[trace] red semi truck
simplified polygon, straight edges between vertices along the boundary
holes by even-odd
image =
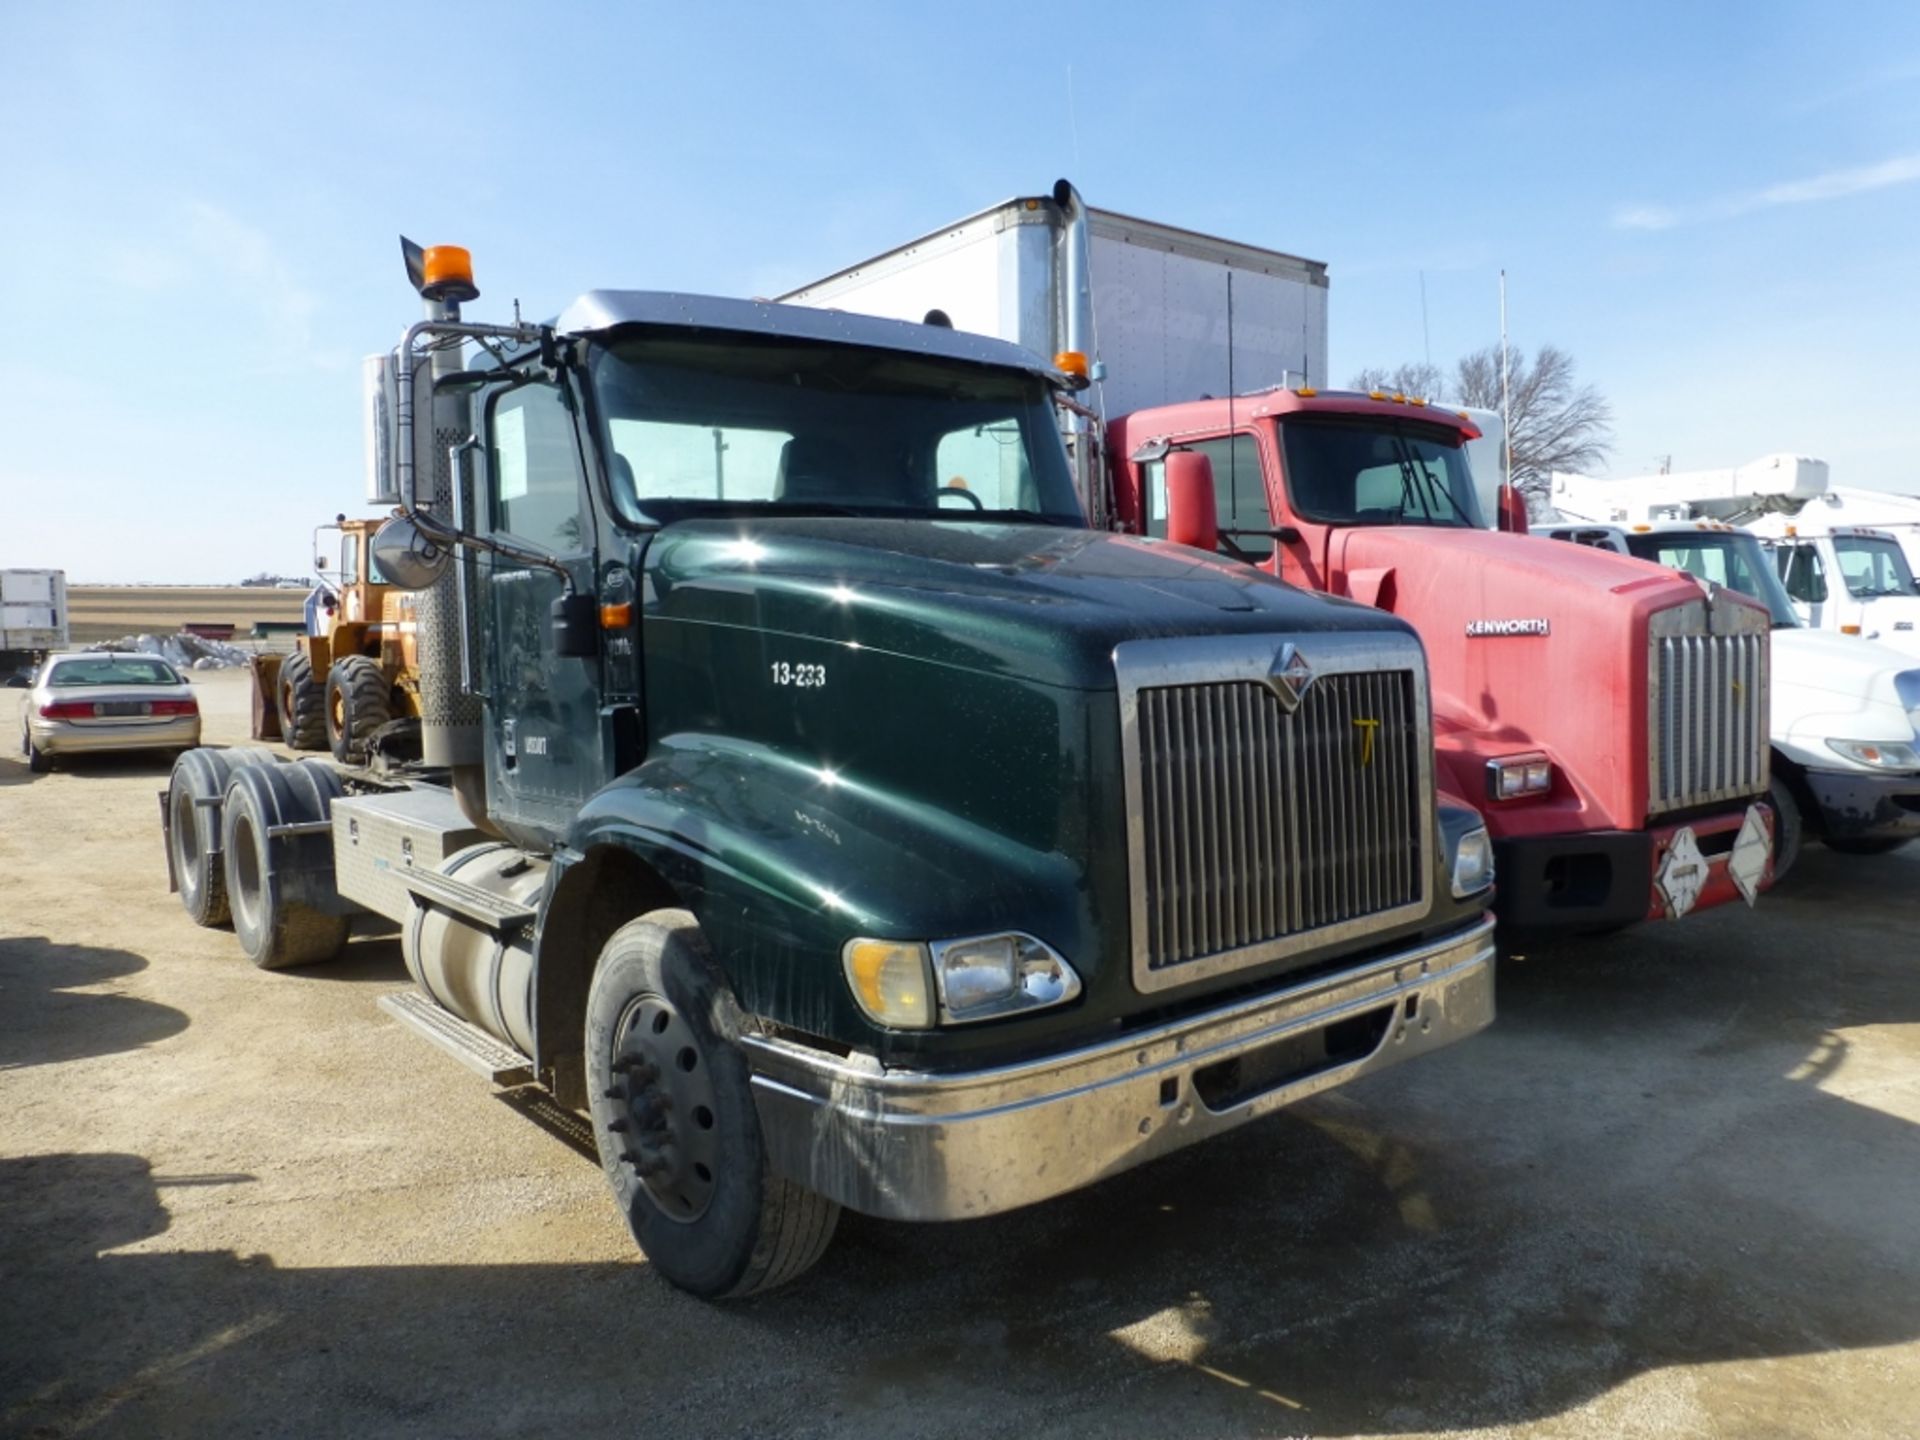
[[[1415,623],[1426,646],[1433,680],[1437,761],[1450,789],[1481,804],[1498,853],[1498,913],[1512,932],[1606,929],[1754,897],[1771,882],[1772,816],[1768,806],[1768,615],[1745,598],[1629,557],[1564,548],[1510,529],[1525,524],[1509,493],[1510,530],[1485,530],[1464,446],[1479,431],[1465,415],[1409,396],[1325,392],[1326,269],[1315,262],[1088,208],[1064,181],[1049,196],[1015,199],[782,297],[788,301],[954,325],[1018,341],[1086,374],[1090,387],[1065,419],[1090,513],[1113,528],[1217,547],[1297,584],[1390,611]]]

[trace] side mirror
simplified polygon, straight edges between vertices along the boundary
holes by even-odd
[[[599,607],[593,595],[571,592],[555,598],[550,607],[550,636],[554,654],[564,658],[589,658],[598,653],[598,633]]]
[[[383,524],[375,534],[372,543],[373,562],[393,586],[403,590],[420,590],[430,587],[444,572],[451,558],[451,551],[423,533],[412,520],[403,516],[396,516]]]
[[[1167,507],[1167,538],[1173,542],[1212,552],[1218,547],[1218,519],[1211,461],[1204,455],[1191,451],[1172,451],[1166,455],[1164,463]]]
[[[1530,517],[1525,499],[1511,483],[1500,486],[1498,501],[1498,530],[1520,534],[1529,533]]]
[[[315,565],[317,569],[323,571],[328,568],[328,561],[324,556],[315,558]]]

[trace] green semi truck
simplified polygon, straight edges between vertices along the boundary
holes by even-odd
[[[396,509],[375,546],[385,576],[417,593],[422,758],[356,766],[210,749],[183,756],[162,799],[170,872],[195,920],[231,923],[253,962],[272,969],[336,955],[358,914],[397,922],[414,987],[384,1005],[496,1084],[537,1085],[592,1120],[609,1185],[647,1258],[672,1282],[703,1297],[741,1295],[792,1279],[822,1254],[842,1207],[910,1222],[977,1217],[1048,1199],[1479,1030],[1493,1018],[1492,853],[1476,812],[1435,793],[1427,667],[1407,624],[1176,545],[1086,527],[1054,413],[1076,382],[1014,345],[945,329],[753,302],[645,292],[591,292],[547,325],[468,323],[459,308],[477,295],[464,250],[407,248],[427,316],[368,371],[372,499]]]

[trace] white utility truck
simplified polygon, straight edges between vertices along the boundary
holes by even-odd
[[[1767,546],[1797,615],[1810,628],[1881,641],[1911,656],[1920,656],[1920,600],[1910,563],[1893,534],[1859,525],[1832,523],[1826,462],[1806,457],[1776,453],[1739,467],[1613,479],[1567,474],[1553,475],[1550,499],[1557,516],[1567,521],[1617,525],[1710,519],[1746,526]]]
[[[0,568],[0,684],[25,686],[33,670],[47,654],[65,647],[70,642],[66,576],[60,569]]]
[[[1640,521],[1630,525],[1562,522],[1534,527],[1534,534],[1628,554],[1682,571],[1709,585],[1736,590],[1766,605],[1773,615],[1770,723],[1772,797],[1776,812],[1775,877],[1784,876],[1803,840],[1823,840],[1832,850],[1872,854],[1896,848],[1920,833],[1920,669],[1911,655],[1871,642],[1805,627],[1756,536],[1720,521]]]

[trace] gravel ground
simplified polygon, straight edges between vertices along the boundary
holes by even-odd
[[[710,1307],[670,1291],[633,1250],[590,1159],[375,1010],[376,997],[405,983],[396,940],[359,938],[338,963],[274,975],[249,968],[228,933],[195,929],[166,892],[155,797],[166,766],[127,757],[29,778],[6,733],[0,790],[0,1435],[652,1435],[934,1437],[1351,1435],[1894,1436],[1920,1434],[1920,856],[1852,861],[1817,849],[1763,906],[1538,954],[1502,970],[1501,1020],[1487,1035],[1085,1192],[1011,1216],[934,1229],[847,1218],[823,1265],[796,1286],[749,1303]],[[210,743],[242,738],[245,675],[200,674]]]

